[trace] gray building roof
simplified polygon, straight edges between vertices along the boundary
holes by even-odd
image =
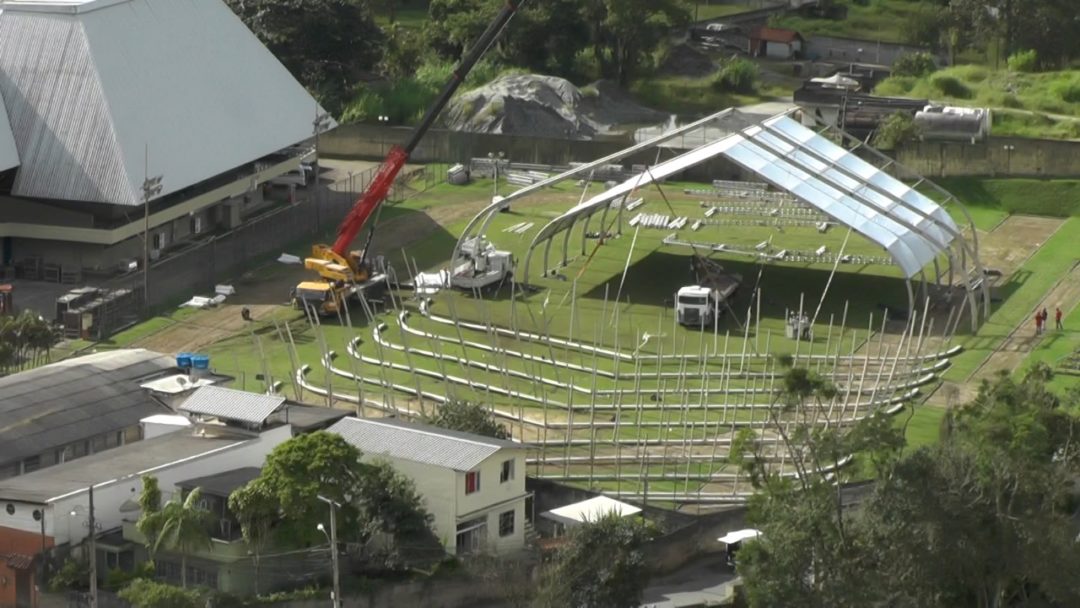
[[[95,354],[50,364],[36,369],[0,378],[0,464],[16,461],[101,434],[120,430],[136,424],[144,417],[169,411],[139,386],[146,379],[175,367],[172,360],[157,353],[140,349],[126,349]]]
[[[502,448],[523,449],[527,445],[518,443],[416,423],[409,423],[387,418],[374,419],[349,417],[338,422],[326,430],[340,435],[366,455],[380,455],[444,467],[459,471],[469,471]]]
[[[18,196],[136,206],[142,203],[142,184],[146,175],[163,175],[161,196],[179,191],[312,137],[312,118],[323,111],[309,94],[243,24],[222,0],[179,2],[172,0],[99,0],[25,1],[5,1],[0,20],[0,89],[20,163],[12,192]],[[4,135],[0,133],[0,161],[9,156]]]
[[[305,432],[322,429],[337,421],[350,415],[348,411],[329,408],[290,403],[286,406],[285,415],[286,422],[299,431]]]
[[[129,476],[139,475],[170,463],[242,444],[249,440],[233,437],[200,437],[181,430],[161,436],[137,442],[27,474],[3,480],[0,484],[0,500],[13,500],[43,503],[55,498],[95,485]]]
[[[285,397],[265,395],[210,385],[199,388],[180,405],[179,409],[188,413],[253,424],[262,424],[276,411],[282,407],[286,401]]]
[[[261,469],[257,467],[246,467],[227,471],[217,474],[182,481],[177,483],[178,487],[189,489],[199,488],[205,493],[227,497],[235,490],[245,485],[259,476]]]

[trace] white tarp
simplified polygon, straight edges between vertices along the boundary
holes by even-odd
[[[575,503],[541,513],[540,517],[568,526],[573,526],[588,522],[594,522],[606,515],[613,514],[623,517],[640,513],[641,509],[632,505],[604,496],[598,496],[581,502]]]
[[[723,536],[718,538],[718,542],[728,544],[732,544],[759,537],[762,533],[758,530],[754,529],[743,529],[727,533]]]

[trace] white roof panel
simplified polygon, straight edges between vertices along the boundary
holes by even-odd
[[[457,471],[469,471],[501,449],[522,449],[528,446],[510,441],[444,429],[424,424],[404,422],[388,418],[377,419],[348,417],[341,420],[326,430],[340,435],[349,443],[367,455],[386,456],[448,468]]]
[[[211,385],[199,388],[180,405],[179,410],[193,414],[255,424],[262,424],[275,412],[283,406],[286,401],[284,397],[254,393]]]
[[[759,530],[753,529],[744,529],[727,533],[723,536],[718,538],[718,542],[729,544],[740,542],[749,539],[753,539],[758,537],[762,534]]]
[[[632,505],[601,495],[576,503],[568,505],[542,513],[541,516],[547,519],[568,525],[575,525],[590,522],[594,522],[606,515],[613,514],[619,517],[624,517],[639,513],[643,510]]]
[[[161,196],[183,189],[311,137],[317,103],[221,0],[182,2],[171,0],[103,0],[71,1],[26,0],[6,3],[0,21],[0,86],[22,167],[16,177],[14,195],[130,205],[140,205],[145,174],[163,176]]]
[[[572,208],[544,226],[534,239],[533,245],[569,228],[578,220],[602,210],[611,202],[643,186],[676,174],[715,156],[723,156],[817,209],[887,250],[909,279],[947,249],[959,232],[951,217],[935,202],[785,115],[780,115],[666,161]]]

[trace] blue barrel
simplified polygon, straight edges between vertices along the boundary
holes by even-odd
[[[184,369],[190,369],[192,366],[192,354],[184,352],[185,353],[178,353],[176,356],[176,363],[177,367]]]
[[[202,355],[192,355],[191,359],[194,368],[201,370],[208,370],[209,368],[210,360],[208,356]]]

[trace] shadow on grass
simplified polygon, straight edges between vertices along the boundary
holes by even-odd
[[[719,261],[727,272],[743,275],[743,283],[731,305],[742,317],[753,302],[753,288],[761,274],[759,286],[762,293],[761,317],[784,319],[786,311],[798,311],[801,293],[805,312],[811,316],[817,306],[830,274],[830,269],[772,265],[762,266],[752,261],[725,259]],[[894,312],[889,315],[894,319],[906,314],[907,294],[902,278],[850,272],[853,267],[841,266],[836,273],[818,317],[819,322],[827,322],[830,314],[838,324],[848,301],[848,326],[867,326],[871,312],[879,320],[885,307]],[[621,299],[629,298],[633,303],[667,307],[672,305],[675,292],[682,286],[693,284],[695,279],[690,270],[690,256],[656,251],[629,267]],[[618,290],[621,273],[601,283],[582,295],[587,298],[603,299],[606,285],[610,295]]]

